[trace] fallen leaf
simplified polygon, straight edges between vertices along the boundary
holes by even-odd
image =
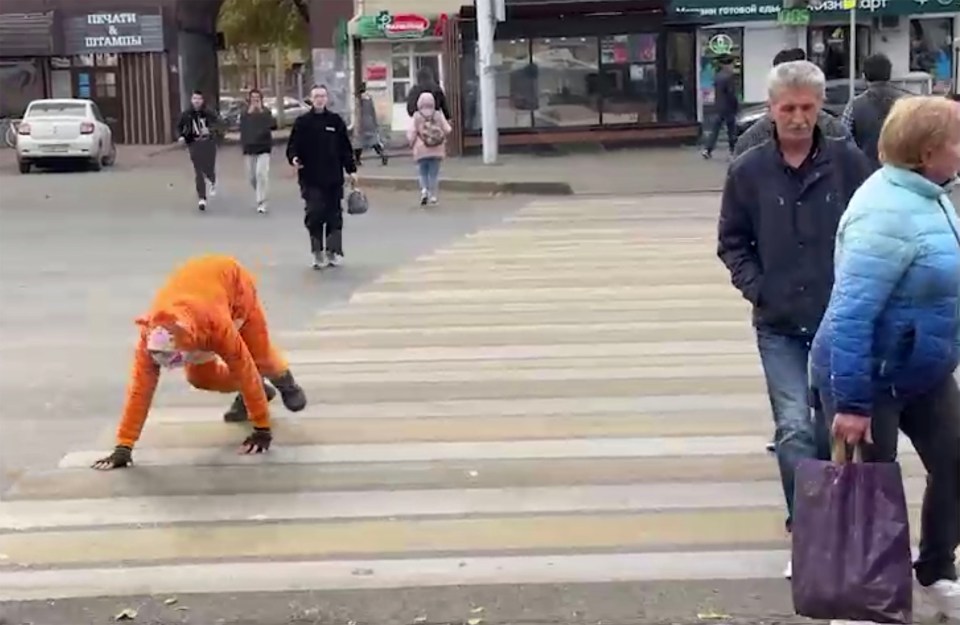
[[[178,599],[174,597],[173,597],[166,599],[163,603],[168,606],[174,605],[178,603]]]
[[[426,616],[418,616],[414,619],[414,623],[422,623],[426,622],[427,618]]]
[[[131,608],[127,608],[119,613],[114,617],[116,621],[122,621],[135,620],[139,614],[136,610]]]
[[[731,617],[725,614],[714,612],[709,612],[705,613],[701,613],[697,615],[698,619],[703,620],[719,620],[730,619]]]
[[[471,609],[471,613],[474,614],[479,614],[484,612],[484,607],[480,606],[478,606]]]
[[[467,621],[467,625],[480,625],[483,621],[483,619],[479,618],[472,618]]]

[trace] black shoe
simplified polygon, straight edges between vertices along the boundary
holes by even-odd
[[[381,155],[381,161],[383,166],[387,166],[389,161],[389,158],[385,153]]]
[[[230,423],[240,423],[248,421],[248,413],[241,394],[238,393],[230,407],[223,415],[224,421]],[[264,384],[264,389],[266,396],[268,402],[273,400],[276,396],[277,392],[271,385]]]
[[[289,370],[281,375],[270,380],[273,385],[279,390],[283,404],[290,412],[298,412],[304,409],[307,403],[307,400],[303,389],[297,384]]]
[[[712,152],[705,149],[701,153],[702,159],[703,157],[706,161],[712,158]]]
[[[206,200],[202,200],[198,202],[198,210],[203,213],[206,209]]]

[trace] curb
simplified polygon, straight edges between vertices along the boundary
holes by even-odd
[[[449,179],[440,181],[440,190],[449,192],[472,193],[495,195],[529,195],[552,196],[568,196],[575,194],[570,184],[562,182],[542,181],[532,181],[500,182],[488,180],[467,180]],[[417,181],[412,178],[400,177],[364,177],[361,172],[360,179],[361,188],[388,189],[411,191],[419,191],[419,185]]]

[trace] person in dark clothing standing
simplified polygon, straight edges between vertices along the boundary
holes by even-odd
[[[816,123],[825,97],[825,76],[817,66],[804,60],[775,65],[768,79],[770,114],[776,129],[773,139],[746,152],[730,166],[723,192],[718,228],[718,255],[730,272],[732,283],[753,306],[753,322],[776,430],[776,451],[786,504],[788,531],[792,522],[795,468],[801,460],[829,456],[828,435],[821,411],[812,410],[808,365],[810,346],[827,306],[832,290],[834,244],[838,223],[851,197],[870,174],[869,161],[851,141],[827,138]],[[793,575],[789,567],[784,576]]]
[[[880,168],[878,149],[880,133],[887,115],[895,102],[908,93],[889,84],[892,72],[892,63],[884,54],[875,54],[864,60],[864,77],[867,83],[867,90],[848,103],[841,117],[841,121],[852,135],[855,142],[869,159],[876,170]]]
[[[342,237],[343,221],[342,207],[344,172],[349,174],[352,184],[356,184],[356,165],[352,146],[346,124],[339,115],[327,109],[328,91],[325,86],[315,86],[311,91],[312,111],[297,118],[291,131],[286,151],[287,161],[298,170],[298,179],[305,204],[305,224],[310,236],[314,270],[341,264],[343,255]]]
[[[417,84],[409,91],[406,103],[406,108],[409,116],[412,118],[418,110],[418,103],[420,95],[425,92],[429,92],[433,94],[436,105],[436,110],[441,111],[447,120],[452,120],[446,97],[443,90],[439,85],[432,71],[429,67],[423,67],[418,71],[417,78]]]
[[[256,88],[249,92],[247,109],[240,116],[240,137],[248,179],[255,192],[258,213],[265,214],[269,181],[270,161],[273,140],[272,131],[277,125],[272,113],[264,107],[262,93]]]
[[[702,154],[705,159],[711,158],[719,138],[720,127],[726,126],[730,154],[733,154],[737,139],[736,118],[739,106],[737,79],[734,69],[734,60],[729,57],[720,57],[719,62],[720,67],[715,78],[715,97],[716,117],[705,147]]]
[[[207,108],[203,94],[195,90],[191,97],[191,108],[183,112],[177,126],[179,140],[185,143],[188,149],[195,173],[195,182],[199,211],[206,210],[208,194],[212,198],[216,193],[216,159],[217,151],[215,135],[220,123],[217,113]]]

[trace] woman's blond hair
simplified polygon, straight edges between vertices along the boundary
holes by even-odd
[[[942,96],[912,96],[900,98],[892,107],[882,127],[878,145],[880,160],[884,163],[906,169],[915,170],[921,168],[926,153],[940,149],[950,142],[960,140],[960,109],[957,104]]]

